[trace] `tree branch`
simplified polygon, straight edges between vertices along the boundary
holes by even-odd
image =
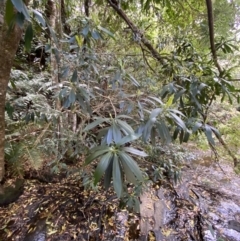
[[[214,34],[214,26],[213,13],[212,4],[212,0],[206,0],[207,10],[208,17],[209,35],[211,50],[212,55],[214,63],[218,70],[220,74],[221,75],[223,71],[218,61],[215,45]]]
[[[117,13],[126,23],[130,29],[131,29],[135,36],[137,36],[141,43],[150,51],[153,57],[157,60],[163,65],[165,64],[165,60],[164,59],[156,50],[146,38],[142,32],[137,28],[137,26],[132,23],[132,22],[121,8],[119,8],[117,0],[107,0],[107,1],[110,5]]]

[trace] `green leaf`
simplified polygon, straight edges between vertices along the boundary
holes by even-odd
[[[137,134],[133,133],[124,137],[118,142],[116,144],[120,146],[132,141],[136,140],[137,139],[141,136],[141,133]]]
[[[120,198],[122,194],[122,178],[121,169],[120,167],[118,158],[116,154],[115,153],[113,160],[113,183],[114,189],[117,194],[118,198]]]
[[[193,133],[194,133],[199,130],[202,126],[202,123],[198,122],[194,123],[194,126],[192,128]]]
[[[27,8],[25,4],[23,2],[23,7],[22,12],[27,21],[30,21],[30,16]]]
[[[92,38],[96,40],[101,39],[101,36],[98,31],[94,30],[91,32],[91,34]]]
[[[110,148],[106,145],[98,145],[100,146],[96,146],[90,149],[90,153],[93,153],[100,150],[104,149],[108,149],[109,152],[110,150]]]
[[[112,126],[108,129],[107,138],[107,144],[110,145],[112,143],[113,139],[113,127]]]
[[[177,125],[183,129],[184,130],[186,130],[187,129],[185,124],[180,117],[175,114],[176,113],[170,112],[169,113],[172,117]]]
[[[108,148],[104,148],[101,150],[99,150],[94,153],[91,154],[87,157],[85,161],[85,165],[87,165],[100,156],[104,154],[110,150]]]
[[[89,32],[89,25],[88,25],[82,29],[82,33],[85,38],[88,34]]]
[[[121,140],[122,136],[121,132],[118,126],[117,126],[114,122],[112,127],[113,129],[113,139],[115,143],[117,143]]]
[[[70,93],[68,99],[69,97],[69,100],[70,104],[74,104],[76,100],[76,95],[73,89],[71,89]]]
[[[110,162],[105,172],[104,181],[104,185],[106,189],[108,189],[111,183],[111,180],[113,172],[113,157],[110,161]]]
[[[25,33],[25,47],[27,52],[29,53],[31,50],[31,44],[33,37],[33,30],[32,25],[33,24],[29,23]]]
[[[124,130],[129,134],[135,133],[134,132],[134,131],[131,126],[124,121],[123,121],[119,119],[117,119],[116,122],[120,126],[122,130]]]
[[[102,128],[99,132],[97,136],[97,138],[98,140],[102,138],[104,135],[105,137],[108,131],[109,127],[105,127],[107,128]]]
[[[155,120],[155,118],[164,110],[161,108],[157,108],[153,110],[152,111],[149,118],[153,121]]]
[[[14,8],[12,3],[11,0],[7,0],[6,4],[5,13],[5,20],[9,27],[12,23],[12,22],[16,15],[14,11]]]
[[[160,137],[163,142],[167,144],[169,144],[171,141],[171,136],[168,128],[164,122],[163,121],[159,121],[161,122],[156,124],[157,125],[157,129]]]
[[[21,28],[23,28],[24,24],[25,18],[23,14],[19,12],[17,12],[15,20],[15,23]]]
[[[123,150],[125,151],[133,154],[136,155],[143,157],[147,157],[148,155],[143,151],[141,151],[131,147],[124,147]]]
[[[177,126],[175,129],[175,130],[173,134],[173,140],[176,140],[179,133],[181,129]]]
[[[153,125],[153,129],[152,127],[150,135],[152,136],[150,136],[151,138],[151,142],[152,146],[155,146],[156,144],[156,129]]]
[[[182,129],[179,136],[179,139],[181,145],[183,142],[184,135],[184,131]]]
[[[130,116],[124,115],[118,115],[117,114],[116,119],[123,118],[130,119],[134,119]]]
[[[129,77],[131,81],[135,86],[139,87],[140,85],[138,82],[132,75],[128,74]]]
[[[204,132],[208,140],[208,142],[212,144],[212,145],[216,145],[215,144],[214,140],[212,136],[212,131],[211,126],[210,126],[206,124],[205,124],[204,128],[205,126],[205,131]]]
[[[136,185],[137,184],[137,180],[136,177],[125,162],[121,161],[122,166],[124,170],[123,170],[126,177],[127,181]]]
[[[127,154],[124,152],[119,152],[119,156],[120,156],[122,162],[126,162],[125,163],[131,171],[132,171],[139,181],[142,181],[143,179],[142,173],[141,172],[138,166],[134,160]]]
[[[85,127],[83,131],[86,132],[84,131],[88,131],[94,128],[102,123],[109,120],[107,119],[109,118],[98,118],[97,120],[91,123]]]
[[[151,131],[154,125],[153,121],[151,120],[152,119],[148,120],[144,128],[143,133],[143,138],[144,142],[147,142],[148,138],[150,137]]]
[[[190,133],[187,131],[185,131],[184,135],[183,142],[188,142],[188,141],[190,137]]]
[[[102,31],[108,35],[112,38],[115,39],[114,34],[108,30],[100,26],[98,26],[98,29]]]
[[[174,94],[172,94],[169,98],[166,104],[166,107],[169,108],[173,103],[174,98]]]
[[[221,137],[221,133],[218,131],[220,130],[218,130],[212,126],[210,126],[210,127],[215,135],[218,137]]]
[[[32,10],[36,18],[39,22],[40,23],[41,23],[43,27],[46,27],[46,23],[44,18],[42,14],[38,11],[33,9],[34,10]]]
[[[75,69],[72,76],[71,81],[72,82],[77,82],[78,80],[78,74],[77,69]]]
[[[11,0],[11,1],[13,5],[16,9],[18,12],[22,12],[23,10],[23,6],[24,4],[22,0]]]
[[[5,106],[5,109],[8,115],[12,120],[13,118],[14,108],[8,101]]]
[[[69,71],[70,67],[69,66],[65,66],[61,69],[61,73],[60,77],[63,78],[67,78],[68,76]]]
[[[94,173],[94,185],[96,185],[99,181],[103,175],[107,168],[112,158],[112,154],[113,153],[109,152],[103,156],[100,161]]]
[[[163,103],[160,99],[153,96],[149,96],[148,98],[152,99],[159,103],[159,104],[163,105]]]

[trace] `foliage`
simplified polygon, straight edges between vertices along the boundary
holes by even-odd
[[[149,44],[157,49],[162,61],[156,61],[143,43],[137,32],[132,32],[113,14],[103,14],[104,9],[110,13],[113,9],[106,9],[103,1],[97,1],[91,16],[83,16],[76,13],[68,22],[72,28],[72,33],[59,40],[53,29],[49,27],[40,11],[31,8],[29,13],[23,1],[8,1],[8,25],[14,18],[21,27],[26,19],[28,23],[25,34],[25,49],[30,51],[34,27],[31,16],[34,16],[41,29],[48,27],[52,42],[48,44],[50,55],[56,58],[58,83],[51,83],[47,78],[19,79],[11,81],[8,99],[7,110],[9,117],[13,122],[41,128],[41,134],[36,150],[40,149],[51,159],[48,163],[56,173],[69,168],[64,161],[71,159],[79,160],[79,157],[86,156],[85,165],[98,161],[94,176],[95,186],[104,174],[104,184],[108,189],[112,179],[114,188],[119,198],[131,197],[127,191],[126,183],[133,183],[138,189],[147,177],[143,176],[141,166],[143,159],[154,163],[153,179],[161,178],[165,175],[176,181],[180,178],[178,156],[163,157],[155,146],[168,145],[179,138],[180,143],[187,142],[192,134],[204,134],[210,144],[215,145],[214,136],[221,136],[217,130],[208,119],[209,108],[219,96],[223,102],[227,98],[230,103],[238,96],[238,91],[231,82],[231,71],[225,70],[220,74],[207,54],[208,48],[198,45],[197,40],[202,34],[198,26],[204,25],[203,12],[206,8],[199,2],[199,10],[193,9],[193,2],[184,3],[165,1],[124,1],[121,6],[137,24],[149,41]],[[216,48],[223,58],[237,50],[236,46],[223,38],[219,38]],[[37,146],[33,143],[21,145],[11,150],[6,149],[10,157],[15,155],[10,153],[21,153],[25,150],[31,150]],[[151,145],[148,158],[143,150],[147,145]],[[16,129],[10,129],[10,122],[7,126],[11,135]],[[134,206],[137,201],[133,198],[129,205]],[[219,16],[217,12],[220,5],[216,5],[215,14]],[[132,155],[141,156],[133,159]],[[14,6],[18,12],[12,11]],[[227,23],[233,22],[231,17]],[[191,13],[187,19],[186,13]],[[132,192],[139,194],[140,190]]]

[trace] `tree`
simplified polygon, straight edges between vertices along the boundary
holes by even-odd
[[[0,50],[0,87],[1,85],[0,94],[0,182],[4,176],[4,150],[5,128],[5,101],[7,89],[8,84],[11,70],[15,56],[23,31],[23,27],[16,22],[13,23],[9,29],[9,21],[8,23],[9,17],[6,13],[6,8],[13,9],[13,4],[9,1],[5,1],[0,1],[0,19],[4,20],[0,23],[0,43],[1,41]],[[14,11],[11,17],[13,18],[17,16],[17,11]]]
[[[229,76],[227,71],[223,72],[218,66],[213,29],[213,11],[209,11],[209,23],[211,40],[212,58],[218,69],[215,71],[209,57],[199,53],[199,46],[193,42],[200,36],[198,25],[206,20],[206,6],[199,2],[200,10],[193,7],[193,1],[127,1],[108,0],[95,2],[86,0],[82,6],[78,6],[78,10],[82,12],[76,22],[73,35],[69,36],[63,41],[59,41],[63,31],[61,21],[65,26],[64,1],[57,5],[55,1],[49,0],[44,2],[47,8],[46,14],[49,19],[49,29],[51,41],[51,66],[55,95],[60,98],[54,103],[60,103],[56,107],[59,119],[77,113],[82,116],[91,114],[90,107],[93,91],[98,97],[99,102],[108,102],[109,112],[113,112],[110,117],[101,118],[84,128],[87,133],[98,125],[104,123],[109,123],[101,135],[104,146],[97,149],[99,155],[93,155],[86,159],[88,163],[106,153],[95,176],[99,178],[106,169],[111,171],[115,168],[115,180],[122,180],[122,166],[126,172],[129,163],[134,174],[128,172],[131,181],[134,176],[140,176],[135,164],[123,152],[137,153],[143,156],[146,154],[124,147],[125,144],[134,140],[141,136],[146,143],[151,138],[152,144],[157,136],[166,143],[177,137],[183,142],[188,140],[192,129],[196,132],[204,132],[210,143],[213,143],[214,128],[207,121],[208,109],[217,95],[228,95],[230,86],[227,82]],[[105,95],[99,95],[99,85],[101,81],[106,83],[105,88],[112,84],[113,92],[117,85],[121,88],[124,81],[133,83],[137,92],[133,99],[124,97],[120,100],[119,96],[114,96],[115,104],[110,97],[106,95],[107,88],[100,90]],[[148,99],[137,89],[144,86],[146,77],[152,78],[156,84],[157,92],[161,88],[161,96],[165,103],[154,95]],[[122,101],[126,105],[133,105],[128,114],[133,114],[139,134],[135,135],[126,115],[119,117],[115,107]],[[8,0],[7,4],[13,8],[12,2],[17,10],[15,13],[22,22],[28,17],[22,0],[18,1]],[[107,51],[106,43],[111,44],[110,53],[113,57],[100,57],[96,50]],[[117,38],[125,39],[118,45],[119,51],[115,51],[116,42],[110,40],[115,38],[108,28],[116,32]],[[136,55],[129,61],[126,57],[125,49],[131,49]],[[69,54],[62,46],[68,42],[75,54]],[[4,19],[5,32],[7,31],[10,23],[8,15]],[[19,41],[15,41],[11,56],[13,58]],[[15,23],[14,27],[10,33],[14,34],[21,24]],[[143,73],[142,81],[137,81],[133,75],[139,76]],[[4,103],[1,107],[3,124],[4,118]],[[5,88],[4,97],[6,93],[8,78],[5,78]],[[133,70],[134,74],[130,74],[131,66],[138,66]],[[208,7],[212,5],[210,0],[206,0]],[[140,58],[144,66],[137,65]],[[123,162],[121,166],[117,165],[119,159]],[[121,188],[117,187],[119,197],[121,193]],[[25,38],[29,48],[30,39]],[[108,175],[108,185],[112,177]],[[11,66],[10,62],[8,69],[9,75]],[[142,118],[136,118],[136,112]],[[186,19],[186,11],[190,17]],[[103,22],[107,27],[101,27]],[[39,22],[45,21],[41,17]],[[172,38],[167,39],[169,33]],[[162,35],[167,38],[161,40]],[[118,53],[125,57],[118,57]],[[1,36],[7,39],[8,35]],[[204,51],[209,51],[205,46]],[[21,36],[22,30],[17,36]],[[61,89],[58,87],[61,81]],[[59,127],[59,139],[61,131]],[[1,135],[4,139],[4,131]],[[1,152],[3,154],[3,142]],[[215,78],[217,82],[211,81]],[[115,148],[110,148],[111,144]],[[165,48],[167,44],[169,48]]]

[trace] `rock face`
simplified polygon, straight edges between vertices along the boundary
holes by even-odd
[[[16,201],[23,192],[24,190],[24,180],[22,179],[17,179],[15,183],[15,186],[11,186],[5,187],[0,195],[0,206],[7,205],[11,203]]]

